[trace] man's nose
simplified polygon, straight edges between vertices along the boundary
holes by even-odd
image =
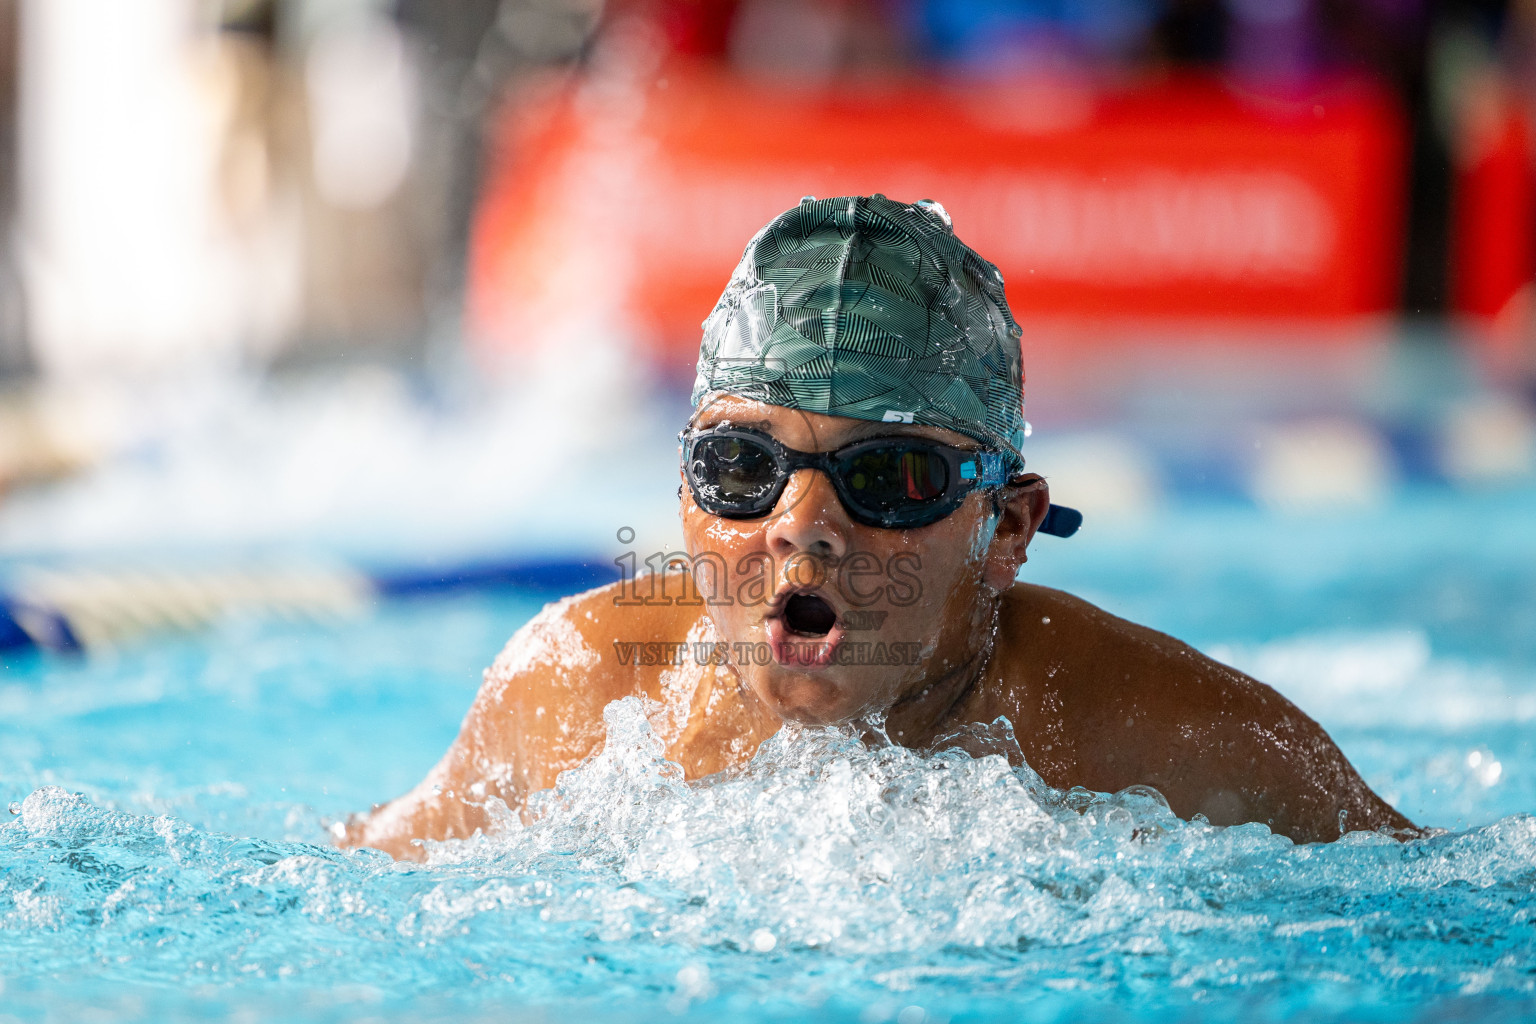
[[[800,469],[792,475],[774,510],[767,532],[768,552],[781,563],[802,552],[827,560],[840,560],[848,549],[851,526],[830,480],[825,473],[812,469]]]

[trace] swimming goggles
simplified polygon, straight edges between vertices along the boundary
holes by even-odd
[[[857,441],[830,452],[804,452],[789,448],[770,435],[750,428],[719,427],[701,431],[685,431],[680,435],[683,473],[696,503],[707,513],[731,519],[761,518],[774,510],[793,472],[808,468],[822,470],[830,479],[845,511],[858,524],[883,528],[915,528],[933,524],[956,510],[972,490],[997,488],[1008,483],[1010,458],[997,451],[960,449],[922,438],[886,436]],[[1082,518],[1077,513],[1052,506],[1052,512],[1070,513],[1077,518],[1061,536],[1071,535]]]

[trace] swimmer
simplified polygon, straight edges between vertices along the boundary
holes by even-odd
[[[1021,342],[996,268],[958,240],[938,203],[903,204],[878,196],[801,201],[754,237],[705,327],[693,396],[695,412],[680,437],[680,515],[686,552],[664,557],[687,570],[631,578],[548,606],[514,636],[490,669],[451,749],[416,789],[340,829],[342,842],[419,860],[423,841],[469,836],[493,826],[500,803],[515,811],[602,746],[604,707],[632,694],[656,701],[653,726],[689,779],[743,765],[784,723],[848,724],[914,749],[943,746],[968,726],[1007,717],[1019,743],[1012,751],[1054,787],[1114,792],[1133,785],[1153,786],[1179,816],[1223,825],[1257,821],[1299,842],[1327,841],[1362,828],[1412,834],[1412,824],[1374,793],[1319,726],[1274,690],[1166,635],[1124,620],[1069,594],[1017,580],[1037,533],[1071,534],[1080,516],[1051,504],[1047,481],[1025,469]]]

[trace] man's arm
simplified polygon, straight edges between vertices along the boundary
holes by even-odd
[[[1299,842],[1329,841],[1348,831],[1387,828],[1413,831],[1413,824],[1374,793],[1318,724],[1271,688],[1204,655],[1176,639],[1118,617],[1063,592],[1019,584],[1010,614],[1021,665],[1043,667],[1025,670],[1017,711],[1026,757],[1052,785],[1112,791],[1143,783],[1159,790],[1179,817],[1205,816],[1212,824],[1227,825],[1258,821]]]
[[[1215,825],[1229,825],[1258,821],[1298,842],[1332,841],[1350,830],[1413,829],[1412,823],[1373,792],[1322,727],[1275,690],[1172,639],[1161,638],[1158,662],[1144,669],[1129,714],[1157,724],[1153,731],[1165,737],[1161,744],[1147,744],[1145,735],[1136,742],[1151,785],[1162,791],[1175,813],[1186,819],[1200,813]]]
[[[489,827],[490,816],[486,808],[486,796],[494,796],[515,807],[506,787],[476,777],[474,767],[479,760],[470,737],[475,727],[476,712],[472,709],[450,749],[420,783],[407,793],[333,828],[341,847],[373,847],[401,860],[425,860],[425,852],[418,839],[442,840],[470,836]]]
[[[514,635],[491,666],[453,744],[424,780],[408,793],[343,826],[338,845],[375,847],[399,859],[422,860],[426,854],[418,841],[468,837],[491,826],[498,801],[517,814],[530,794],[551,786],[560,772],[581,763],[603,740],[602,709],[633,681],[614,676],[585,635],[589,605],[600,606],[611,599],[601,590],[549,605]]]
[[[1257,820],[1300,843],[1331,841],[1350,831],[1387,829],[1417,832],[1412,823],[1373,791],[1322,727],[1270,687],[1212,661],[1208,670],[1225,677],[1219,683],[1230,689],[1223,700],[1228,712],[1189,753],[1187,776],[1180,795],[1184,810],[1170,802],[1181,816],[1200,812],[1218,826]]]

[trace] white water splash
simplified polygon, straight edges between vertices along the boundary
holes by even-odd
[[[1079,992],[1090,998],[1166,1001],[1183,991],[1266,997],[1274,1007],[1309,1002],[1342,983],[1403,1008],[1460,991],[1473,976],[1484,994],[1532,998],[1532,879],[1536,877],[1536,819],[1521,814],[1477,830],[1407,843],[1359,832],[1331,845],[1297,846],[1256,824],[1223,829],[1176,820],[1154,792],[1137,788],[1113,795],[1054,791],[1001,755],[1014,741],[1005,721],[951,738],[961,748],[923,754],[835,729],[783,729],[744,768],[691,782],[664,756],[650,706],[633,697],[609,705],[605,748],[536,799],[531,825],[509,814],[495,834],[431,846],[427,867],[394,863],[379,853],[245,839],[198,830],[171,818],[117,814],[53,787],[34,791],[0,832],[0,959],[45,976],[82,977],[108,989],[131,981],[271,996],[292,986],[362,988],[391,1000],[444,991],[525,1005],[575,999],[669,1009],[819,1005],[833,995],[866,1009],[901,1000],[1018,999],[1026,991]]]

